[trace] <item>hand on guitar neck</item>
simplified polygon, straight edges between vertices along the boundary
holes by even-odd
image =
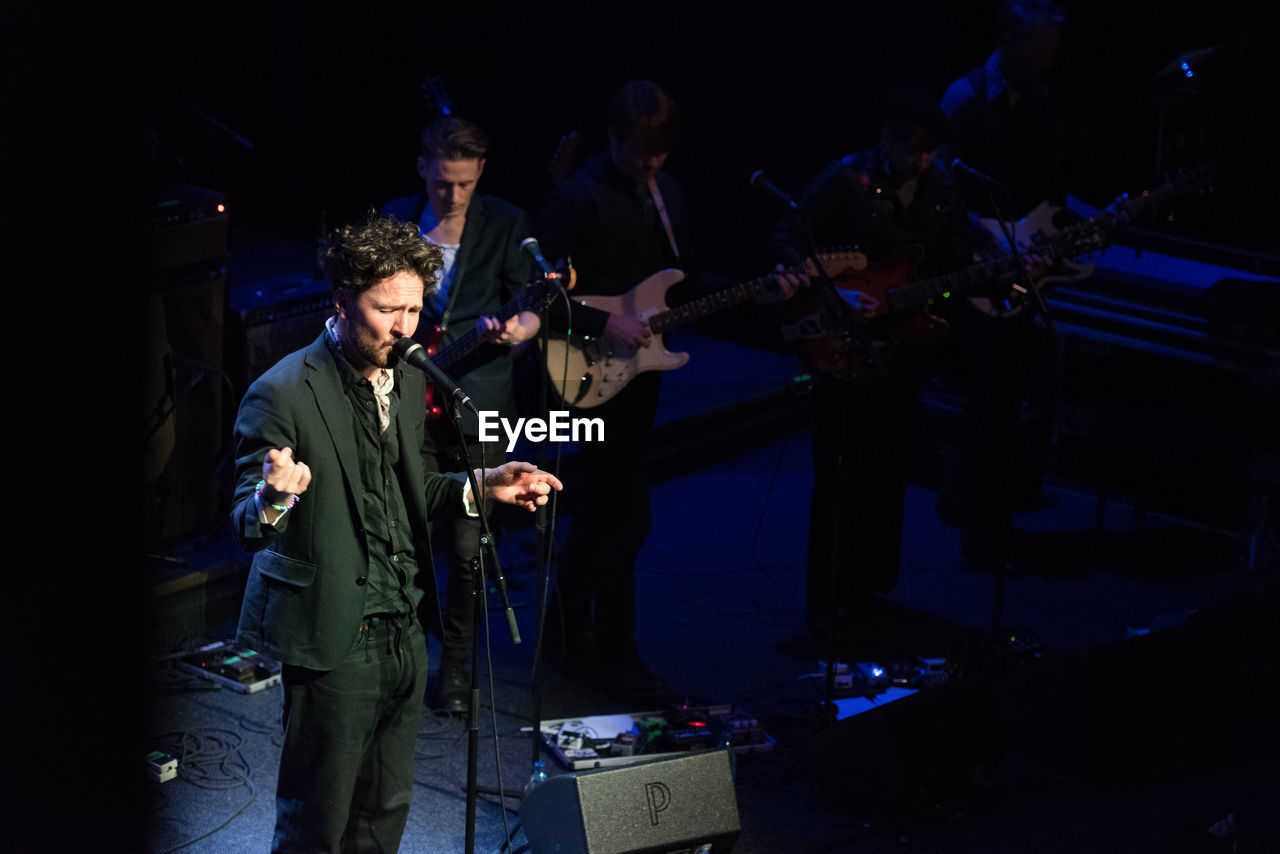
[[[561,137],[548,165],[547,170],[552,186],[556,186],[569,177],[576,165],[577,148],[581,140],[581,135],[576,131],[571,131]]]
[[[475,327],[476,333],[482,341],[495,344],[514,346],[533,338],[540,329],[540,319],[537,314],[527,311],[520,311],[503,321],[492,315],[483,316],[477,319]]]
[[[988,249],[980,254],[989,262],[1012,256],[1004,229],[1009,225],[1020,255],[1031,281],[1026,282],[1021,270],[1013,269],[994,280],[1000,296],[973,294],[968,296],[969,303],[982,314],[994,317],[1013,317],[1021,312],[1023,300],[1031,287],[1038,289],[1059,281],[1073,281],[1088,277],[1093,271],[1093,264],[1078,263],[1066,255],[1054,255],[1051,241],[1064,230],[1060,222],[1070,218],[1072,213],[1047,202],[1042,202],[1022,219],[1010,224],[987,218],[979,218],[979,225],[992,237]]]
[[[854,310],[863,320],[870,320],[880,312],[882,305],[881,301],[872,295],[858,290],[849,290],[839,289],[839,294]]]
[[[652,339],[652,332],[646,320],[640,316],[624,314],[611,314],[606,321],[605,333],[633,350],[650,347]],[[807,285],[809,278],[804,270],[789,270],[779,263],[770,277],[773,287],[762,292],[754,301],[762,304],[780,302],[791,298],[799,288]]]
[[[648,347],[652,340],[652,332],[646,320],[636,315],[610,314],[606,321],[604,331],[606,335],[618,340],[633,350]]]
[[[792,297],[799,288],[806,286],[809,282],[809,276],[803,269],[789,270],[779,263],[770,277],[774,287],[761,293],[755,300],[758,304],[768,304],[786,301]]]

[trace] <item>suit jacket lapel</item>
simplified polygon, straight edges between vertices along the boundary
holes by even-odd
[[[428,195],[424,192],[418,196],[411,210],[410,214],[412,223],[416,225],[420,225],[422,217],[425,211],[428,201]]]
[[[485,219],[482,197],[477,194],[473,196],[468,208],[460,245],[455,261],[454,272],[450,288],[455,301],[459,293],[459,289],[462,285],[468,260],[477,237],[483,230]]]
[[[360,477],[351,415],[336,364],[325,340],[327,330],[308,348],[304,361],[311,370],[307,382],[313,393],[319,413],[333,441],[351,503],[360,514],[362,528],[365,521],[363,517],[364,510],[362,501],[357,500],[356,484],[360,483]]]

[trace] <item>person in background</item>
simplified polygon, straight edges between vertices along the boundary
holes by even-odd
[[[515,418],[512,349],[533,337],[540,328],[539,314],[527,309],[498,316],[536,275],[531,260],[519,247],[531,232],[527,214],[515,205],[476,191],[485,166],[490,141],[481,127],[465,119],[447,114],[423,130],[416,172],[424,180],[424,192],[386,202],[380,213],[417,224],[422,235],[441,249],[444,267],[414,338],[425,345],[444,347],[465,338],[476,346],[446,371],[472,398],[478,410],[498,413],[499,417]],[[480,520],[462,515],[437,524],[437,533],[443,535],[448,565],[444,633],[439,672],[428,701],[431,708],[452,713],[466,711],[470,686],[469,664],[474,619],[473,564],[479,552]],[[476,414],[464,409],[461,420],[466,455],[451,413],[436,411],[428,424],[427,465],[431,471],[459,472],[471,467],[493,468],[506,460],[502,441],[481,442]],[[443,408],[444,402],[434,391],[433,403]]]

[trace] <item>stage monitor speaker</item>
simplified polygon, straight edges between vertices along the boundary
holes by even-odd
[[[531,854],[635,854],[680,851],[720,854],[733,850],[741,830],[728,754],[722,750],[699,750],[684,756],[555,776],[528,793],[519,810]]]
[[[224,269],[189,267],[184,275],[170,274],[154,284],[147,297],[146,312],[145,370],[141,379],[144,397],[143,466],[146,495],[143,538],[149,546],[187,536],[214,525],[225,513],[224,479],[219,473],[230,450],[231,402],[224,369],[224,323],[227,293]]]

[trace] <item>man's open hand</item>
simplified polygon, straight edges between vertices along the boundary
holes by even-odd
[[[559,479],[527,462],[513,461],[486,471],[483,487],[486,496],[501,502],[520,506],[533,512],[537,506],[546,504],[553,489],[559,492],[563,487]],[[475,476],[481,476],[478,470]]]

